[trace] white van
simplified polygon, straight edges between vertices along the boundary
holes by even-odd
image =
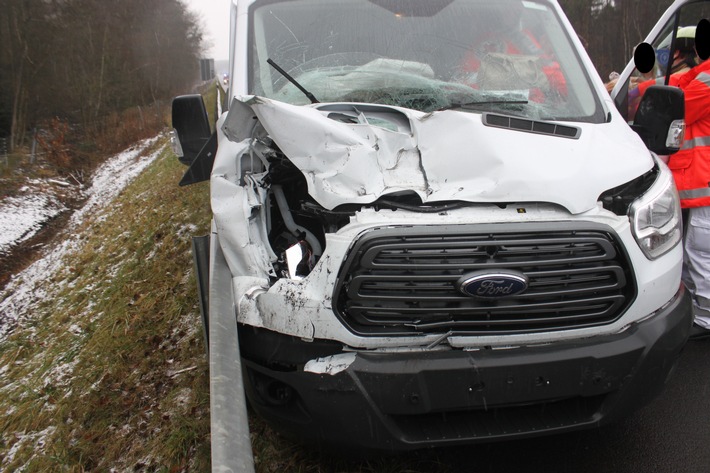
[[[195,252],[211,361],[213,440],[227,457],[237,419],[242,372],[247,399],[255,411],[283,431],[308,442],[390,450],[402,450],[550,434],[598,426],[627,414],[661,392],[686,341],[692,322],[689,298],[680,281],[682,261],[680,207],[672,176],[657,155],[676,152],[682,142],[683,99],[680,90],[662,87],[649,89],[633,130],[618,110],[557,2],[553,0],[233,0],[228,108],[219,118],[212,137],[200,96],[181,96],[174,100],[173,121],[189,169],[182,184],[211,179],[212,235],[195,240]]]

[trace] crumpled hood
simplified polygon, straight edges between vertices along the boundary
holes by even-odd
[[[414,191],[427,203],[457,200],[480,203],[537,202],[556,203],[576,214],[592,209],[603,192],[636,178],[653,167],[653,161],[639,138],[622,123],[589,124],[585,123],[564,124],[580,129],[577,139],[485,125],[482,114],[450,110],[426,114],[407,109],[377,105],[336,104],[296,106],[260,97],[251,96],[233,100],[222,129],[230,141],[240,142],[250,138],[255,115],[279,148],[305,175],[310,195],[327,210],[343,204],[367,204],[384,195],[400,191]]]

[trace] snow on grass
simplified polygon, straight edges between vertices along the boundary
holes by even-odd
[[[94,173],[90,187],[83,192],[87,198],[84,206],[72,215],[67,230],[68,238],[62,239],[39,259],[23,271],[13,277],[0,295],[0,341],[2,341],[9,331],[24,318],[32,317],[29,311],[33,304],[45,299],[60,289],[48,283],[50,276],[60,270],[64,256],[77,247],[80,240],[79,233],[73,231],[81,226],[87,215],[97,216],[122,189],[136,177],[160,155],[162,148],[154,149],[159,136],[146,140],[110,158]],[[18,197],[5,199],[0,206],[0,252],[22,242],[41,228],[46,222],[64,209],[52,199],[42,194],[42,186],[37,185],[24,190]]]
[[[41,432],[25,434],[15,434],[18,438],[2,462],[3,464],[7,464],[11,463],[19,449],[29,444],[34,445],[35,450],[40,450],[44,449],[46,439],[52,435],[56,429],[56,427],[51,426]],[[23,468],[15,471],[21,472],[25,470]]]
[[[63,212],[68,209],[52,194],[36,193],[38,189],[25,186],[20,191],[19,195],[4,199],[0,204],[0,255],[9,254],[11,249],[32,237],[48,222]],[[43,189],[44,185],[38,188]]]
[[[107,203],[119,194],[121,190],[155,160],[162,150],[162,147],[147,155],[144,154],[146,150],[151,148],[160,137],[154,137],[143,141],[137,145],[111,158],[100,167],[92,178],[92,184],[86,193],[89,197],[84,206],[73,215],[71,221],[73,225],[78,225],[82,222],[86,215],[104,207]]]

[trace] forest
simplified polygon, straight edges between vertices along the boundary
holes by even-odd
[[[178,0],[41,0],[0,0],[0,138],[4,138],[9,151],[28,145],[38,128],[54,130],[44,141],[74,133],[73,141],[84,141],[83,149],[91,150],[121,119],[119,115],[130,109],[137,110],[140,120],[144,120],[147,108],[166,103],[172,96],[188,91],[197,79],[203,36],[198,19]],[[669,5],[672,0],[558,0],[585,45],[602,79],[606,80],[610,72],[623,69],[633,49]]]
[[[558,0],[560,4],[585,46],[601,78],[606,81],[612,71],[620,72],[632,56],[634,47],[641,42],[665,10],[672,4],[673,0]]]
[[[198,77],[203,35],[197,18],[178,0],[0,0],[0,138],[5,138],[9,152],[30,142],[33,129],[49,127],[55,131],[49,139],[71,133],[90,152],[94,142],[119,120],[119,115],[130,109],[137,110],[138,119],[145,121],[146,107],[152,107],[190,89]]]

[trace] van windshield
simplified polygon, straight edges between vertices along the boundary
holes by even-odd
[[[250,93],[294,104],[310,104],[308,97],[266,61],[271,59],[321,102],[350,102],[387,104],[428,112],[445,109],[454,109],[473,112],[495,112],[537,119],[602,122],[604,117],[599,99],[590,84],[589,77],[553,6],[543,1],[501,0],[292,0],[286,1],[258,0],[250,7]]]

